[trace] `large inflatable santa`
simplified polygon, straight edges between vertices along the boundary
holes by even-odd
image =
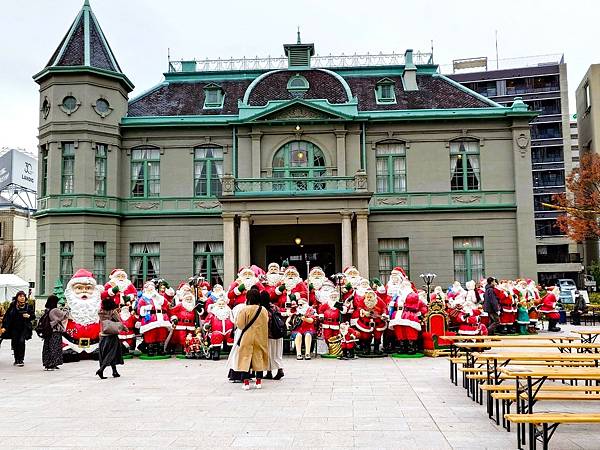
[[[103,300],[111,297],[117,306],[124,305],[133,306],[137,297],[137,290],[129,279],[127,274],[123,269],[115,268],[109,273],[109,280],[105,283],[103,292],[102,292],[101,297]]]
[[[185,346],[186,338],[188,333],[194,334],[195,330],[195,320],[196,316],[195,309],[195,298],[194,293],[190,285],[186,283],[181,283],[178,288],[177,292],[175,296],[176,305],[170,310],[171,318],[174,328],[169,344],[170,350],[176,352],[182,352]]]
[[[232,308],[240,304],[246,303],[246,292],[254,286],[256,286],[261,292],[264,288],[263,286],[259,281],[258,277],[251,267],[242,267],[238,272],[237,278],[230,286],[227,294]]]
[[[88,357],[92,355],[97,355],[100,327],[98,315],[101,303],[102,286],[98,286],[92,273],[84,269],[79,269],[68,282],[64,293],[67,307],[70,311],[69,318],[63,336],[63,352],[65,361],[77,361],[82,357]]]
[[[144,284],[142,294],[137,303],[137,310],[141,325],[140,329],[148,356],[164,355],[164,343],[173,327],[169,317],[169,305],[165,298],[156,291],[155,285],[152,281],[148,281]]]

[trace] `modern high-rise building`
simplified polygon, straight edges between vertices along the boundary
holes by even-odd
[[[553,194],[565,193],[565,177],[572,169],[570,118],[568,100],[567,67],[562,55],[547,55],[539,57],[520,58],[490,62],[485,57],[453,61],[453,72],[449,77],[480,94],[503,105],[510,105],[516,96],[521,97],[531,110],[540,113],[531,123],[531,153],[535,227],[537,268],[538,282],[549,283],[558,278],[571,278],[577,280],[581,271],[581,256],[577,244],[569,240],[556,225],[556,219],[560,212],[544,207],[542,203],[552,203]],[[468,73],[459,73],[468,68]]]
[[[132,83],[120,67],[87,1],[45,67],[33,77],[40,87],[38,240],[40,279],[67,281],[80,266],[94,271],[99,282],[113,266],[128,269],[136,285],[158,275],[175,283],[197,273],[214,283],[230,284],[241,266],[288,262],[305,275],[308,268],[319,264],[328,275],[354,264],[365,277],[385,279],[393,267],[402,266],[414,280],[427,271],[437,273],[439,284],[475,279],[491,274],[500,278],[536,277],[529,121],[536,115],[519,99],[505,107],[442,75],[429,56],[408,50],[404,54],[317,57],[314,45],[300,42],[284,45],[285,57],[230,60],[171,61],[162,82],[131,100]]]

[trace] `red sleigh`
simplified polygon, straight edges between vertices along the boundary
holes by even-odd
[[[423,333],[423,345],[425,355],[435,357],[446,354],[450,347],[451,341],[441,339],[440,336],[446,336],[455,335],[456,333],[448,331],[448,324],[449,318],[443,300],[432,300],[428,306],[428,311],[424,318],[425,326],[425,330]]]

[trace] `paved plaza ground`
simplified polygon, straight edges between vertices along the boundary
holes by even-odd
[[[285,377],[280,381],[265,381],[263,389],[243,392],[240,385],[226,381],[225,362],[177,360],[149,361],[131,360],[121,367],[122,378],[101,380],[94,375],[98,362],[88,361],[63,365],[61,370],[47,373],[41,369],[41,342],[36,338],[28,344],[25,368],[13,367],[9,342],[3,342],[0,351],[0,448],[58,447],[101,448],[214,448],[237,447],[264,449],[285,447],[304,448],[409,448],[454,449],[516,448],[516,435],[498,427],[488,419],[484,407],[470,400],[463,389],[450,383],[447,359],[426,358],[415,360],[386,358],[348,361],[317,359],[302,362],[286,356]],[[600,448],[600,426],[560,426],[551,443],[551,449]],[[598,402],[577,405],[543,403],[537,410],[598,410]]]

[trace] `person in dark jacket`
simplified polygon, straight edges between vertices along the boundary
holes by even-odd
[[[50,319],[50,325],[52,329],[52,334],[44,340],[42,352],[42,359],[43,365],[46,370],[52,370],[59,369],[58,366],[63,364],[62,340],[62,334],[65,330],[66,325],[68,318],[68,312],[58,308],[59,297],[51,294],[47,299],[45,307]]]
[[[109,365],[112,369],[112,376],[116,378],[120,376],[115,366],[124,364],[121,344],[119,338],[119,331],[128,331],[120,320],[117,310],[117,306],[112,299],[108,298],[102,301],[102,305],[99,314],[101,329],[99,347],[99,361],[100,367],[96,374],[100,379],[106,379],[103,372]]]
[[[571,314],[572,325],[581,325],[581,316],[587,312],[587,306],[584,298],[578,290],[575,290],[573,296],[574,294],[574,301],[573,310]]]
[[[488,333],[491,335],[495,334],[496,329],[499,325],[499,319],[500,307],[499,300],[495,292],[495,288],[497,284],[497,280],[492,277],[488,277],[484,295],[484,303],[483,307],[489,318]]]
[[[14,365],[21,367],[24,366],[25,346],[26,341],[32,338],[33,328],[32,322],[35,320],[35,314],[34,307],[27,302],[27,298],[24,291],[19,291],[13,299],[3,319],[0,331],[0,336],[4,339],[11,338],[11,345],[14,355]]]

